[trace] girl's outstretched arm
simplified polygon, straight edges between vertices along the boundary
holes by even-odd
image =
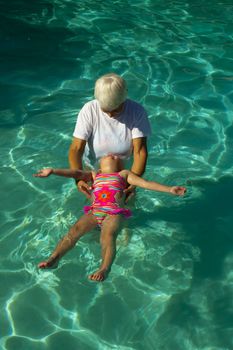
[[[87,181],[87,182],[92,181],[93,178],[92,173],[91,171],[85,171],[77,169],[60,169],[48,168],[47,168],[39,170],[36,174],[33,174],[34,177],[47,177],[51,175],[51,174],[55,175],[60,176],[77,179]]]
[[[126,179],[129,184],[137,186],[145,189],[162,192],[172,193],[172,194],[181,196],[182,194],[183,196],[186,191],[186,188],[181,186],[168,186],[160,184],[156,182],[150,181],[148,181],[140,177],[129,171],[127,173],[127,177]]]

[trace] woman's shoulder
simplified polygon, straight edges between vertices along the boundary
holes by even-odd
[[[99,107],[98,102],[98,101],[94,99],[94,100],[89,101],[84,104],[82,108],[82,110],[88,110],[97,109]]]
[[[139,120],[143,120],[142,121],[147,119],[147,113],[143,106],[137,102],[129,99],[127,99],[125,103],[125,108],[123,118],[129,122],[133,123],[133,126],[138,123]]]
[[[79,113],[79,118],[85,121],[87,121],[93,125],[94,121],[96,117],[99,113],[99,105],[97,100],[92,100],[87,102],[83,105],[83,106]]]
[[[139,103],[133,100],[129,99],[128,98],[125,102],[126,106],[126,109],[130,109],[132,113],[132,111],[134,111],[139,113],[144,112],[145,112],[145,110],[143,106]]]

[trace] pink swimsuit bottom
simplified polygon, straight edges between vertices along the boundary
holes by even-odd
[[[93,202],[91,206],[85,206],[84,211],[86,214],[90,212],[96,217],[98,225],[101,227],[104,220],[107,215],[116,215],[121,214],[126,217],[130,217],[132,215],[130,210],[125,208],[120,208],[117,202],[116,195],[123,192],[126,187],[126,182],[124,178],[119,175],[119,173],[113,173],[109,174],[97,174],[94,181],[93,186],[93,191],[92,193],[94,198]]]

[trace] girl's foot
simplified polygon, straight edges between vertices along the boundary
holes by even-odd
[[[97,271],[88,276],[89,279],[97,282],[101,282],[105,280],[107,278],[109,271],[104,269],[102,271],[101,269]]]
[[[53,269],[57,268],[59,260],[59,258],[58,257],[54,258],[56,257],[52,257],[47,260],[48,261],[43,261],[38,264],[38,267],[41,269]]]

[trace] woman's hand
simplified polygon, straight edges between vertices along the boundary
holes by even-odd
[[[83,180],[79,180],[76,184],[77,184],[77,188],[79,192],[83,193],[88,199],[91,197],[91,190],[92,188],[84,181]]]
[[[51,168],[45,168],[47,169],[43,169],[39,170],[36,174],[33,174],[34,177],[46,177],[50,176],[53,172],[53,169]]]
[[[135,188],[136,190],[136,186],[132,185],[130,185],[124,190],[125,196],[125,203],[126,203],[135,196],[136,193]]]
[[[185,194],[186,190],[186,189],[185,187],[177,186],[172,186],[170,190],[170,194],[171,193],[175,195],[182,196]]]

